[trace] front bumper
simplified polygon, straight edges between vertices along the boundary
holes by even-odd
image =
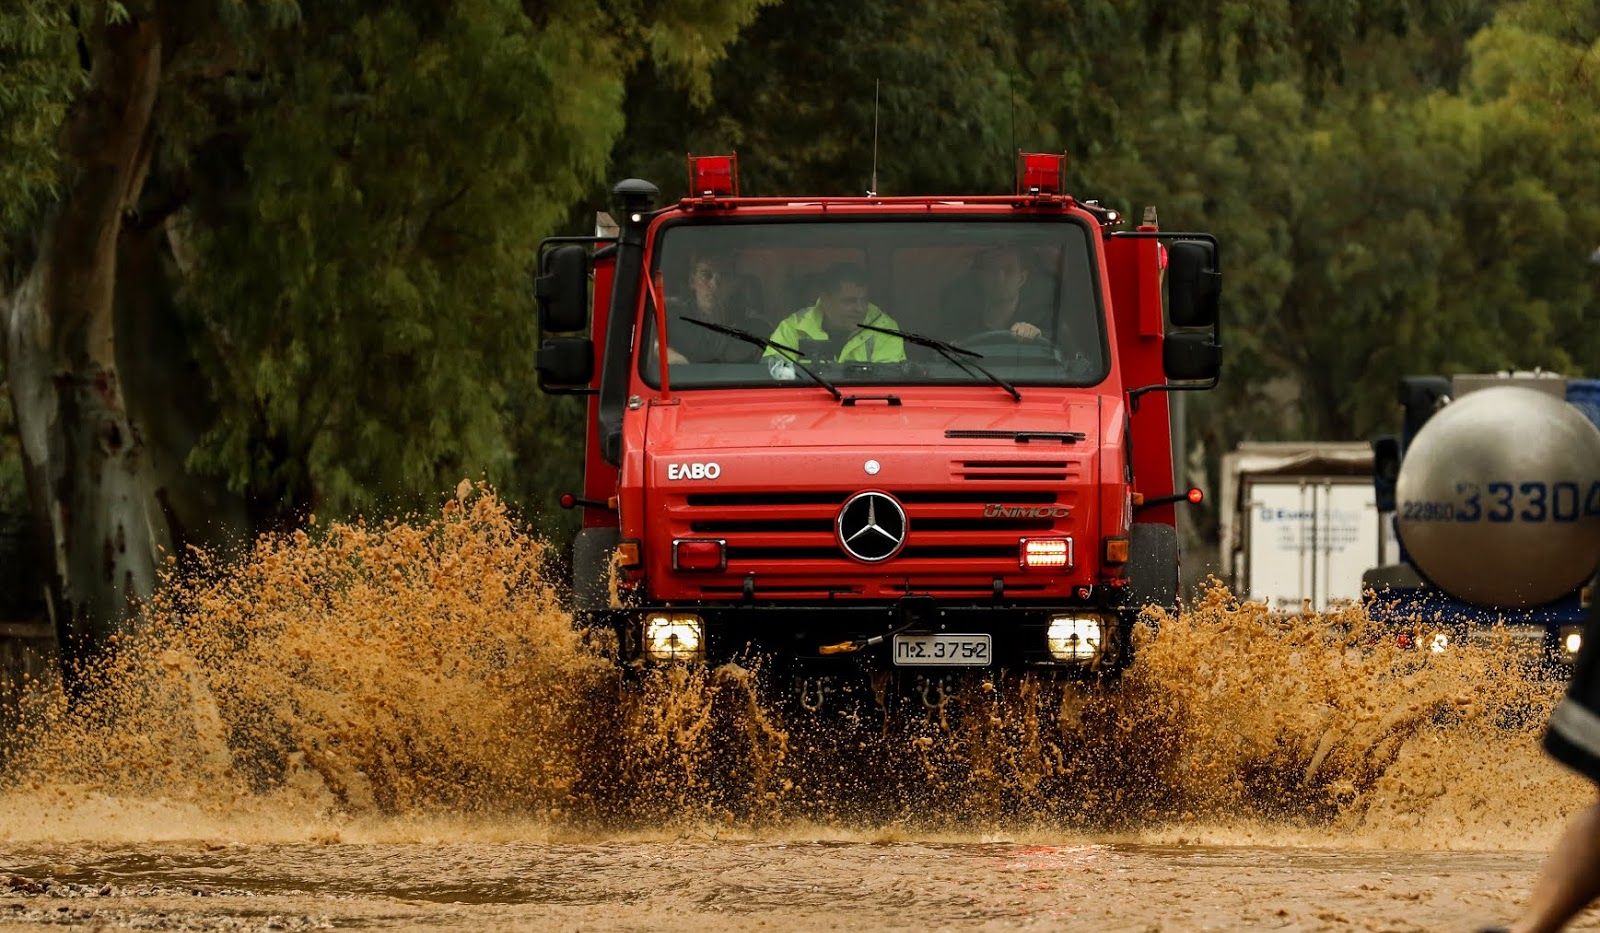
[[[631,663],[647,659],[643,644],[644,619],[654,614],[694,614],[703,623],[704,661],[713,665],[756,655],[768,662],[812,669],[895,668],[892,650],[894,634],[984,634],[993,642],[989,669],[1051,669],[1066,672],[1102,672],[1120,669],[1128,662],[1133,614],[1111,607],[1075,605],[950,605],[929,600],[907,599],[888,604],[734,605],[703,604],[648,605],[586,613],[579,624],[609,628],[615,631],[621,660]],[[1054,615],[1103,613],[1103,646],[1093,660],[1059,661],[1050,652],[1046,634]],[[918,665],[900,670],[974,670],[969,666],[931,667]],[[823,647],[877,641],[851,650],[825,652]]]
[[[1445,654],[1466,649],[1485,650],[1504,657],[1529,674],[1564,678],[1570,676],[1584,630],[1576,625],[1511,623],[1507,624],[1469,623],[1390,623],[1385,627],[1398,645],[1428,654]]]
[[[1413,645],[1422,651],[1434,646],[1437,636],[1443,636],[1442,650],[1463,646],[1487,649],[1511,658],[1526,668],[1556,676],[1569,675],[1584,631],[1588,610],[1580,591],[1549,604],[1525,609],[1488,609],[1461,602],[1425,587],[1393,587],[1369,592],[1364,606],[1368,617],[1392,634],[1402,646]]]

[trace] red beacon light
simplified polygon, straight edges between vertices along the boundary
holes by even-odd
[[[1186,497],[1189,503],[1197,505],[1203,502],[1204,496],[1203,491],[1197,487],[1192,487],[1186,492]]]
[[[739,197],[737,157],[735,153],[726,155],[696,156],[691,154],[687,156],[689,191],[690,197]]]
[[[1067,153],[1030,153],[1018,152],[1017,194],[1030,195],[1059,195],[1064,191]]]

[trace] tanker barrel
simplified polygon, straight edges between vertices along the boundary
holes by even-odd
[[[1553,395],[1524,387],[1502,386],[1468,392],[1427,419],[1405,451],[1396,487],[1396,526],[1403,548],[1423,578],[1456,599],[1484,607],[1524,608],[1548,604],[1573,592],[1593,575],[1600,560],[1600,430],[1574,406]]]

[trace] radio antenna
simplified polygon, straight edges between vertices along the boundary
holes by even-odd
[[[877,172],[878,158],[879,112],[879,91],[882,79],[875,79],[874,100],[873,154],[871,180],[867,197],[877,197],[878,185],[878,176]]]
[[[1010,150],[1008,154],[1009,159],[1015,164],[1020,158],[1016,144],[1015,125],[1015,85],[1014,80],[1009,82],[1009,98]]]

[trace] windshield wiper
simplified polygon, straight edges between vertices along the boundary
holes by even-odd
[[[800,361],[801,351],[772,341],[741,329],[701,319],[680,315],[680,319],[745,342],[764,348],[771,348],[787,354],[793,354],[792,362],[818,384],[826,389],[837,401],[844,402],[844,397],[837,387]]]
[[[857,323],[857,327],[886,334],[897,336],[907,342],[934,350],[953,364],[970,374],[975,370],[1009,393],[1019,403],[1022,399],[1021,393],[1010,383],[970,359],[964,360],[960,357],[982,358],[982,354],[932,337],[861,323]]]

